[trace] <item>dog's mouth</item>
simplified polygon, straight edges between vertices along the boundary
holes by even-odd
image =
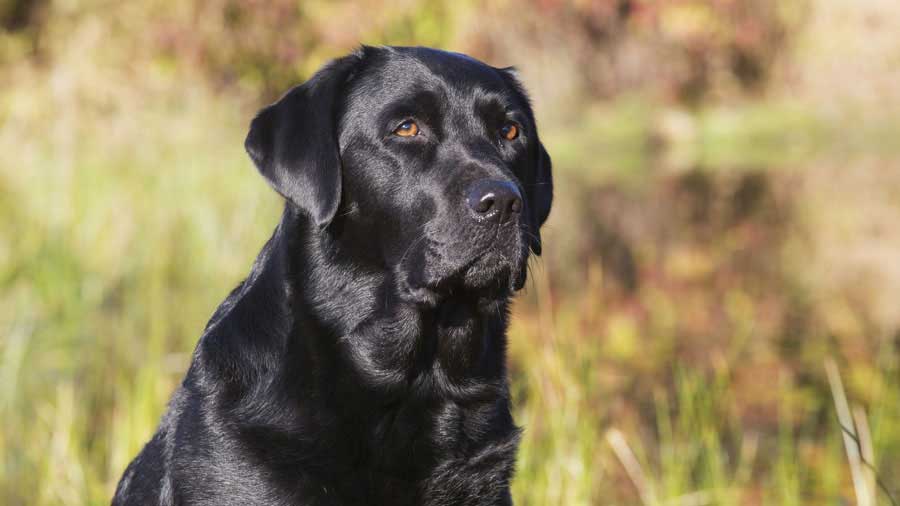
[[[480,290],[501,290],[505,287],[509,293],[516,290],[515,281],[515,275],[518,270],[516,262],[510,260],[507,255],[495,249],[490,249],[475,257],[457,276],[458,282],[465,288]]]
[[[403,270],[406,274],[400,278],[401,290],[409,298],[429,304],[435,304],[451,296],[468,296],[479,299],[497,299],[509,297],[524,286],[526,276],[527,248],[514,244],[500,244],[492,243],[467,256],[464,261],[452,262],[447,260],[447,256],[440,253],[441,247],[425,247],[417,265],[407,265]]]

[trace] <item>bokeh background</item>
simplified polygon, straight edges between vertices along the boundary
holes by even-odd
[[[5,506],[107,504],[119,475],[154,429],[209,315],[248,269],[278,220],[281,201],[255,172],[241,145],[253,112],[329,60],[361,44],[431,45],[471,54],[496,66],[517,65],[534,101],[542,136],[554,160],[557,191],[542,258],[533,263],[531,282],[516,304],[509,349],[516,419],[525,429],[513,491],[518,505],[895,505],[900,491],[900,3],[895,0],[585,0],[451,1],[145,0],[1,0],[0,13],[0,500]]]

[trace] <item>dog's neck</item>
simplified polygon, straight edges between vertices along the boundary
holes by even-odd
[[[402,292],[395,273],[358,246],[349,246],[351,231],[345,226],[342,234],[329,230],[311,230],[306,218],[288,209],[282,221],[285,236],[281,246],[288,261],[288,280],[306,287],[289,292],[294,297],[305,293],[306,299],[292,301],[297,326],[304,329],[311,324],[322,329],[335,343],[345,363],[337,365],[354,369],[353,387],[363,385],[376,395],[383,394],[385,400],[410,393],[423,396],[454,397],[497,395],[505,386],[505,333],[507,322],[507,299],[489,301],[465,295],[435,299],[425,302],[410,299]],[[349,257],[353,254],[367,254],[369,258]],[[361,269],[359,265],[368,265],[370,269]],[[312,336],[294,336],[306,340]]]
[[[507,313],[507,299],[487,301],[465,297],[449,297],[427,304],[405,299],[389,269],[360,269],[358,259],[350,259],[341,237],[327,231],[314,230],[304,215],[288,206],[276,231],[261,252],[246,281],[223,304],[208,326],[207,334],[221,326],[235,336],[221,336],[221,342],[206,353],[213,355],[246,357],[257,376],[281,375],[285,371],[295,371],[303,377],[289,379],[312,388],[316,383],[336,380],[339,384],[326,386],[374,403],[389,404],[408,396],[459,401],[486,400],[506,396],[505,360]],[[243,315],[233,321],[254,321],[258,326],[251,331],[228,326],[229,312]]]

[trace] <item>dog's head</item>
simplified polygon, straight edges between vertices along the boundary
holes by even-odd
[[[524,285],[529,251],[541,254],[540,228],[550,212],[552,195],[551,160],[540,142],[527,97],[511,69],[497,69],[466,56],[425,48],[363,48],[326,66],[305,83],[289,91],[278,102],[263,109],[253,121],[245,145],[256,166],[274,188],[312,221],[312,229],[348,244],[341,253],[394,274],[399,287],[409,296],[431,300],[454,291],[507,293]]]

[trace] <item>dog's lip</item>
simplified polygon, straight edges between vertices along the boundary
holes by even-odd
[[[462,292],[469,292],[474,296],[501,291],[507,297],[524,287],[524,274],[528,258],[527,249],[519,259],[511,244],[505,241],[501,242],[496,241],[502,228],[497,226],[492,237],[464,261],[429,279],[417,279],[414,273],[399,266],[403,273],[399,276],[401,297],[407,300],[434,306],[448,296]],[[472,284],[470,279],[466,279],[469,272],[489,254],[496,257],[494,266],[490,266],[491,277]],[[436,248],[437,253],[442,248]]]
[[[521,276],[517,273],[518,266],[516,262],[511,261],[508,256],[494,248],[489,247],[470,257],[467,261],[440,278],[431,280],[420,286],[410,283],[408,278],[404,284],[406,293],[410,298],[427,303],[435,304],[447,296],[462,292],[469,292],[475,296],[481,294],[497,292],[498,289],[506,295],[510,295],[522,287],[518,281]],[[467,276],[478,263],[485,260],[487,255],[493,255],[497,257],[496,265],[490,267],[491,276],[474,284]]]
[[[454,284],[455,281],[462,277],[481,259],[490,252],[491,247],[486,247],[474,255],[467,261],[454,269],[445,275],[437,279],[430,280],[421,288],[425,288],[439,292]]]

